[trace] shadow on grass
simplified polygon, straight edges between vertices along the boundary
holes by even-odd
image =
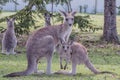
[[[74,75],[62,74],[56,74],[48,75],[44,73],[42,74],[32,74],[32,76],[44,78],[45,77],[51,78],[49,77],[54,78],[62,78],[67,77],[72,78],[77,77],[86,78],[84,77],[88,78],[91,77],[95,77],[99,75],[110,75],[115,77],[116,79],[119,75],[120,77],[120,75],[117,74],[117,73],[111,72],[113,73],[108,73],[94,74],[87,74],[77,73],[77,74],[73,76]]]
[[[79,73],[73,76],[72,75],[62,74],[56,74],[48,75],[44,73],[44,74],[39,75],[41,74],[34,74],[31,76],[42,77],[93,77],[97,75],[95,74],[85,74]]]

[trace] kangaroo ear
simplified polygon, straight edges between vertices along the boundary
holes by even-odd
[[[47,16],[47,13],[44,13],[44,16]]]
[[[73,41],[71,40],[67,42],[69,43],[67,44],[72,45],[73,43]]]
[[[12,19],[14,22],[16,18],[14,17]]]
[[[66,12],[59,10],[62,16],[67,16]]]
[[[9,18],[7,16],[6,20],[9,21]]]
[[[50,15],[51,18],[53,16],[51,12]]]
[[[65,43],[64,40],[60,39],[59,42],[60,40],[60,44],[64,44]]]
[[[78,12],[75,11],[71,13],[72,16],[76,16],[74,15]]]

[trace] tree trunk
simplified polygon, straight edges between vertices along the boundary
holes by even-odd
[[[104,0],[104,26],[103,35],[103,39],[108,42],[120,43],[119,42],[119,41],[116,28],[116,0]]]
[[[70,0],[65,0],[65,1],[67,7],[67,11],[70,12],[72,11],[72,9],[71,5]]]
[[[67,0],[65,1],[67,8],[67,12],[70,12],[68,1]]]
[[[51,7],[52,14],[53,16],[53,8],[54,4],[53,0],[51,0],[52,4],[52,9]]]
[[[17,0],[14,0],[15,7],[15,11],[17,11],[17,4],[18,6]]]
[[[70,0],[68,0],[69,7],[70,13],[72,10],[72,9],[71,5]]]
[[[97,0],[95,0],[95,15],[97,12]]]

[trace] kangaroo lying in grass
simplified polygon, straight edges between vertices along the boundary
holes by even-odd
[[[81,44],[77,42],[69,42],[71,41],[67,42],[62,41],[61,43],[61,47],[59,48],[60,62],[60,66],[63,67],[62,62],[63,59],[65,59],[66,63],[64,67],[64,69],[66,69],[68,62],[71,61],[72,63],[72,72],[69,74],[74,75],[76,74],[76,68],[77,64],[81,64],[82,63],[86,65],[94,74],[107,73],[113,74],[113,72],[105,71],[101,71],[103,72],[98,71],[93,65],[89,59],[87,52],[87,49]],[[59,73],[58,71],[57,73]]]
[[[2,53],[6,53],[7,55],[11,53],[11,54],[15,54],[14,50],[17,44],[17,39],[15,35],[14,26],[14,24],[15,18],[8,19],[7,17],[7,30],[5,32],[3,36],[2,43]]]
[[[23,71],[19,72],[16,72],[5,75],[4,77],[8,77],[23,76],[29,75],[37,71],[37,66],[39,59],[43,58],[44,56],[47,60],[47,63],[46,74],[50,75],[51,74],[51,70],[52,56],[56,46],[58,45],[59,41],[60,40],[67,41],[69,39],[69,35],[70,35],[72,30],[72,26],[74,22],[74,16],[76,12],[64,13],[66,12],[61,11],[62,16],[63,14],[64,20],[63,24],[51,26],[52,27],[45,27],[41,29],[40,29],[33,33],[33,35],[29,38],[27,42],[27,47],[26,45],[27,49],[26,48],[27,55],[26,53],[27,58],[28,66],[27,64],[27,69]]]

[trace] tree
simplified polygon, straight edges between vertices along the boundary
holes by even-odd
[[[71,2],[73,0],[56,0],[56,5],[59,4],[64,5],[68,8],[67,9],[63,7],[65,10],[69,12],[72,11]]]
[[[116,0],[104,0],[104,26],[103,35],[102,39],[108,42],[120,43],[119,42],[119,41],[116,28]]]
[[[24,8],[16,13],[16,14],[10,16],[6,16],[9,17],[15,17],[16,18],[15,27],[16,25],[15,29],[15,33],[16,31],[17,35],[28,34],[30,30],[31,26],[32,28],[41,27],[39,26],[35,26],[35,21],[36,23],[35,17],[40,17],[41,19],[41,15],[39,14],[43,13],[48,12],[46,9],[45,5],[51,3],[52,3],[52,5],[54,4],[53,3],[57,5],[58,4],[62,4],[67,3],[65,2],[70,0],[24,0],[22,0],[26,2],[27,1],[28,3],[28,5]],[[6,31],[5,30],[4,27],[0,28],[1,33],[2,32]],[[5,18],[1,18],[0,21],[1,22],[5,21],[6,19],[6,17],[4,17]],[[32,10],[33,5],[34,6],[36,7],[36,10]],[[5,1],[6,1],[6,2],[10,0],[0,0],[0,2]],[[15,3],[16,0],[11,0]],[[52,10],[53,13],[53,6],[52,6],[51,10]],[[37,16],[33,16],[36,14],[37,14]],[[68,3],[69,5],[69,2]]]
[[[70,2],[73,0],[65,0],[65,4],[67,5],[67,11],[70,12],[72,11],[71,4]]]
[[[95,15],[97,12],[97,0],[95,0]]]
[[[16,0],[0,0],[0,14],[2,11],[2,6],[4,5],[8,2],[10,2],[10,1],[15,3],[15,5],[19,5],[18,4]]]
[[[0,13],[2,9],[2,5],[3,5],[9,1],[10,0],[0,0]]]
[[[15,29],[16,35],[19,35],[17,36],[24,34],[28,34],[29,33],[31,28],[35,28],[39,26],[35,26],[35,21],[36,23],[35,16],[33,15],[37,14],[38,16],[39,17],[40,17],[39,13],[44,13],[46,11],[45,6],[47,2],[48,4],[48,0],[44,1],[44,0],[22,0],[26,2],[27,1],[28,3],[28,5],[26,6],[21,10],[17,12],[17,13],[10,16],[7,16],[3,18],[0,19],[0,22],[4,22],[6,19],[6,17],[14,17],[16,18],[15,27],[16,25]],[[1,33],[2,32],[6,31],[5,30],[4,27],[0,28]],[[32,10],[33,5],[34,6],[36,6],[36,10]]]
[[[118,15],[120,15],[120,6],[116,7],[118,10]]]

